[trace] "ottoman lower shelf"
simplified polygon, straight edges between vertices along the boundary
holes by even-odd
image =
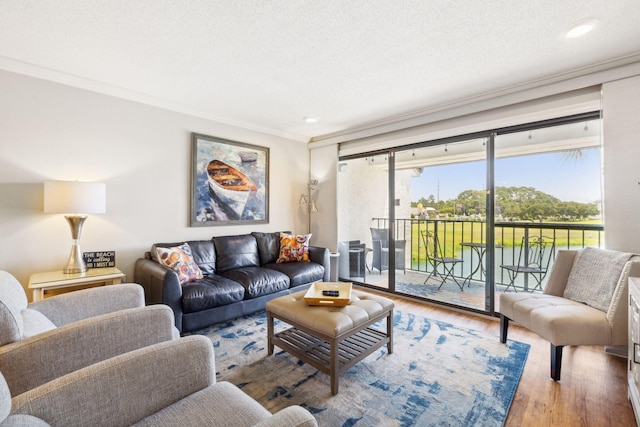
[[[331,375],[331,344],[325,341],[297,328],[293,327],[276,334],[273,338],[273,343],[284,350],[321,371]],[[338,364],[335,374],[338,375],[347,370],[366,357],[389,342],[389,337],[383,332],[370,328],[366,328],[338,343]]]

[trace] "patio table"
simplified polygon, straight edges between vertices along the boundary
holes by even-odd
[[[462,286],[466,281],[468,287],[472,278],[480,269],[481,278],[486,276],[486,269],[484,265],[484,260],[486,252],[486,243],[476,242],[462,242],[459,244],[463,247],[468,247],[472,249],[478,257],[479,262],[467,277],[463,281]],[[495,248],[501,249],[505,246],[496,243]],[[471,262],[472,267],[474,262]]]

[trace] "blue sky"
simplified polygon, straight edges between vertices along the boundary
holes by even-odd
[[[572,159],[561,153],[549,153],[500,159],[496,160],[496,186],[522,186],[533,187],[564,201],[572,201],[584,203],[597,201],[601,198],[600,194],[601,162],[599,149],[583,150],[583,158]],[[486,162],[472,162],[468,163],[429,167],[425,168],[421,176],[411,179],[411,200],[415,201],[433,194],[438,200],[438,186],[440,201],[454,198],[461,192],[468,189],[479,190],[486,188]]]

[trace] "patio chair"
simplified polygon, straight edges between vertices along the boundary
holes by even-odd
[[[384,271],[389,269],[389,240],[388,236],[389,230],[385,229],[371,228],[373,253],[372,264],[372,269],[377,269],[381,275],[383,270]],[[394,240],[395,256],[395,270],[401,270],[406,274],[405,259],[406,240]]]
[[[536,236],[528,238],[523,237],[516,265],[501,265],[501,268],[507,271],[509,282],[505,292],[512,286],[516,293],[515,281],[520,273],[533,277],[537,283],[531,291],[542,290],[542,281],[545,279],[555,247],[555,239],[543,236]]]
[[[432,270],[424,282],[425,285],[432,276],[440,278],[441,282],[438,291],[448,279],[452,279],[457,284],[461,291],[465,290],[462,284],[458,281],[454,274],[454,269],[456,265],[463,262],[463,260],[459,258],[445,256],[439,241],[438,235],[433,232],[425,230],[421,230],[421,236],[424,244],[428,263],[432,265]],[[437,269],[442,266],[442,273]]]
[[[360,240],[339,242],[338,252],[340,253],[340,276],[349,275],[344,278],[351,277],[362,277],[364,281],[366,278],[366,257],[367,251],[366,244],[360,242]]]

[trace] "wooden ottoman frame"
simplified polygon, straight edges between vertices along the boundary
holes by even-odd
[[[393,302],[386,298],[357,291],[352,291],[351,305],[358,308],[357,312],[350,316],[348,307],[307,306],[303,299],[305,291],[277,298],[267,303],[268,355],[273,355],[275,345],[330,376],[332,396],[338,394],[338,376],[378,349],[386,345],[388,354],[393,353]],[[293,326],[276,334],[274,330],[274,318]],[[386,332],[369,327],[375,323],[386,318]]]

